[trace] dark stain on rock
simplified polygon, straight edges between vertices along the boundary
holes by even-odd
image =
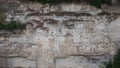
[[[58,16],[66,16],[64,15],[69,16],[93,16],[91,14],[87,13],[81,13],[69,12],[59,12],[55,15]]]
[[[111,15],[111,13],[103,12],[101,12],[96,15],[100,16],[107,15]]]
[[[87,13],[81,13],[69,12],[53,12],[45,13],[33,12],[34,13],[30,13],[26,16],[50,16],[54,15],[59,16],[93,16],[91,14]]]
[[[53,19],[48,19],[44,21],[48,21],[48,24],[54,25],[58,25],[57,24],[58,21]]]

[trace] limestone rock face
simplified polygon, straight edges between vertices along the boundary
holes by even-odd
[[[15,14],[7,13],[6,11],[6,20],[10,20],[11,16],[16,20],[26,24],[26,29],[17,34],[10,32],[1,31],[0,34],[0,59],[1,65],[0,63],[0,68],[9,68],[7,67],[14,68],[96,68],[103,67],[105,62],[109,61],[110,58],[114,55],[116,51],[119,47],[120,36],[120,23],[119,12],[116,14],[114,10],[112,13],[104,14],[101,9],[97,9],[88,5],[77,5],[73,4],[65,5],[67,4],[56,6],[51,6],[51,8],[47,5],[44,6],[40,4],[34,3],[36,4],[23,4],[25,3],[18,5],[16,10],[22,12],[16,12],[15,10]]]

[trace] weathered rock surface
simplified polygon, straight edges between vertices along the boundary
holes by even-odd
[[[99,67],[104,65],[104,63],[108,61],[115,53],[119,46],[120,36],[120,25],[119,10],[117,14],[115,14],[116,12],[105,14],[107,13],[102,13],[102,10],[86,5],[73,5],[75,4],[66,5],[52,6],[51,8],[47,6],[43,8],[43,5],[38,4],[34,3],[36,4],[20,4],[16,10],[22,12],[17,12],[15,11],[14,15],[9,15],[12,13],[6,13],[7,17],[6,16],[6,20],[10,20],[11,16],[16,20],[26,24],[27,25],[25,30],[24,31],[19,33],[20,34],[15,33],[7,34],[10,32],[2,32],[1,30],[1,34],[5,34],[0,36],[0,59],[1,65],[0,63],[0,68],[9,68],[7,67],[14,68],[99,68]]]

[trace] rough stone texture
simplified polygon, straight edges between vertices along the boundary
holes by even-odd
[[[70,57],[61,58],[57,58],[56,61],[56,68],[101,68],[99,67],[103,65],[101,63],[105,61],[108,61],[104,59],[107,57],[99,56],[94,57],[96,56],[92,57],[94,56],[68,56]]]
[[[14,15],[11,14],[6,12],[6,20],[8,21],[12,18],[23,23],[27,24],[26,28],[24,31],[16,33],[3,31],[0,32],[0,59],[1,65],[0,63],[0,68],[52,68],[98,68],[104,65],[104,63],[108,61],[115,53],[119,46],[120,36],[120,25],[119,10],[116,14],[116,11],[111,12],[107,13],[102,12],[102,10],[98,9],[95,8],[88,5],[82,5],[84,4],[79,5],[71,4],[68,5],[64,4],[56,6],[51,6],[51,8],[47,5],[42,5],[37,3],[31,4],[32,3],[27,4],[23,3],[15,7],[19,7],[16,10],[21,12],[18,12],[14,11]]]

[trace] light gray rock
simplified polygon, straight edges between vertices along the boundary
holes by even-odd
[[[0,62],[4,65],[0,65],[1,67],[5,67],[5,65],[8,67],[14,68],[18,67],[27,68],[98,68],[105,65],[103,63],[107,62],[115,53],[119,46],[120,45],[115,45],[119,43],[120,39],[119,34],[120,36],[120,26],[119,19],[120,21],[119,15],[103,14],[101,10],[91,6],[87,5],[65,4],[50,8],[47,4],[43,8],[43,5],[37,3],[31,4],[32,3],[27,4],[23,3],[23,4],[17,7],[21,10],[23,9],[23,13],[17,13],[16,11],[16,15],[12,15],[14,19],[26,24],[26,29],[22,31],[18,35],[13,33],[7,32],[6,33],[11,33],[6,35],[5,37],[6,34],[3,37],[1,34],[0,41]],[[41,9],[43,9],[45,13],[41,13]],[[10,18],[8,17],[10,16],[6,17],[6,20]],[[98,16],[97,14],[99,13],[102,13]],[[63,12],[58,12],[58,10],[62,11]],[[3,35],[4,33],[6,31],[3,31]],[[62,8],[67,8],[65,9]]]

